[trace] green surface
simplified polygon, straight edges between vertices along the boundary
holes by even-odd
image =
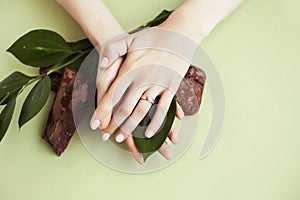
[[[178,199],[237,200],[241,199],[258,200],[300,200],[300,168],[300,100],[299,77],[300,16],[299,12],[300,2],[295,0],[248,0],[241,8],[219,26],[215,30],[202,44],[215,62],[222,77],[226,93],[226,118],[222,136],[212,154],[204,160],[198,160],[201,145],[210,120],[211,106],[209,92],[205,91],[199,124],[198,135],[193,144],[183,157],[167,168],[154,173],[135,175],[117,172],[100,164],[86,152],[76,134],[69,147],[62,157],[56,157],[45,142],[40,137],[51,105],[50,101],[37,117],[18,131],[17,116],[14,117],[8,132],[0,145],[0,200],[14,200],[87,199]],[[46,0],[42,1],[34,0],[19,1],[15,0],[0,0],[0,22],[1,26],[0,55],[0,78],[2,79],[15,69],[32,74],[34,70],[21,64],[5,51],[18,37],[32,29],[45,28],[59,32],[68,40],[76,40],[84,37],[80,29],[62,9],[58,7],[54,1]],[[175,7],[180,1],[138,0],[107,0],[109,6],[124,28],[128,30],[153,17],[163,9]],[[25,94],[17,102],[17,113],[19,113]]]

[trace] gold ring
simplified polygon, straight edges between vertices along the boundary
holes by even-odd
[[[155,104],[155,99],[151,97],[147,96],[143,94],[140,99],[143,100],[145,100],[151,103],[151,104]]]

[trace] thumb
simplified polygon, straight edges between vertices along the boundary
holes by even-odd
[[[126,37],[126,38],[116,41],[111,42],[100,46],[99,63],[99,67],[103,69],[107,69],[108,68],[119,58],[127,54],[128,50],[131,45],[132,41],[132,38],[130,37]]]

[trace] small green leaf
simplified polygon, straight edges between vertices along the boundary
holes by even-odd
[[[146,25],[150,27],[153,27],[159,25],[165,21],[170,15],[173,11],[163,10],[159,15],[152,20],[147,23]]]
[[[7,51],[11,53],[24,64],[36,67],[48,66],[62,62],[66,58],[71,55],[79,52],[73,50],[60,35],[52,31],[48,30],[33,30],[24,35],[17,40]]]
[[[43,107],[47,101],[49,95],[51,90],[51,81],[49,77],[50,76],[44,76],[33,88],[30,92],[25,101],[22,107],[21,113],[19,119],[19,126],[20,128],[27,122],[33,118]]]
[[[16,96],[13,96],[2,111],[0,115],[0,143],[3,138],[5,134],[6,133],[12,118],[14,112],[16,101]]]
[[[22,87],[30,80],[35,77],[30,77],[20,72],[14,72],[11,74],[6,78],[2,81],[0,83],[0,104],[2,105],[7,104],[10,99],[17,94]]]
[[[145,136],[145,132],[151,120],[151,119],[155,112],[157,106],[154,104],[151,108],[148,113],[140,123],[138,127],[134,130],[133,134],[135,143],[137,147],[141,152],[145,161],[149,156],[159,149],[166,139],[169,133],[173,123],[175,117],[176,111],[176,101],[174,97],[171,104],[166,117],[162,126],[158,132],[151,138],[146,138]]]
[[[150,27],[158,26],[159,25],[165,21],[173,11],[163,10],[159,15],[150,21],[135,29],[129,32],[131,34],[139,31],[145,28]]]

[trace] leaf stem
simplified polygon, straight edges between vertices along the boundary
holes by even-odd
[[[33,83],[38,80],[45,76],[46,75],[38,75],[40,76],[36,76],[34,77],[25,84],[24,84],[20,90],[19,91],[17,95],[18,97],[25,89],[26,88]]]
[[[88,49],[84,51],[82,51],[75,57],[69,61],[65,63],[64,63],[61,65],[51,67],[47,72],[46,75],[50,75],[50,74],[59,70],[67,66],[72,64],[74,62],[79,59],[86,54],[87,54],[93,49]]]
[[[1,106],[3,102],[5,102],[8,97],[9,97],[10,93],[9,92],[1,99],[0,104]]]

